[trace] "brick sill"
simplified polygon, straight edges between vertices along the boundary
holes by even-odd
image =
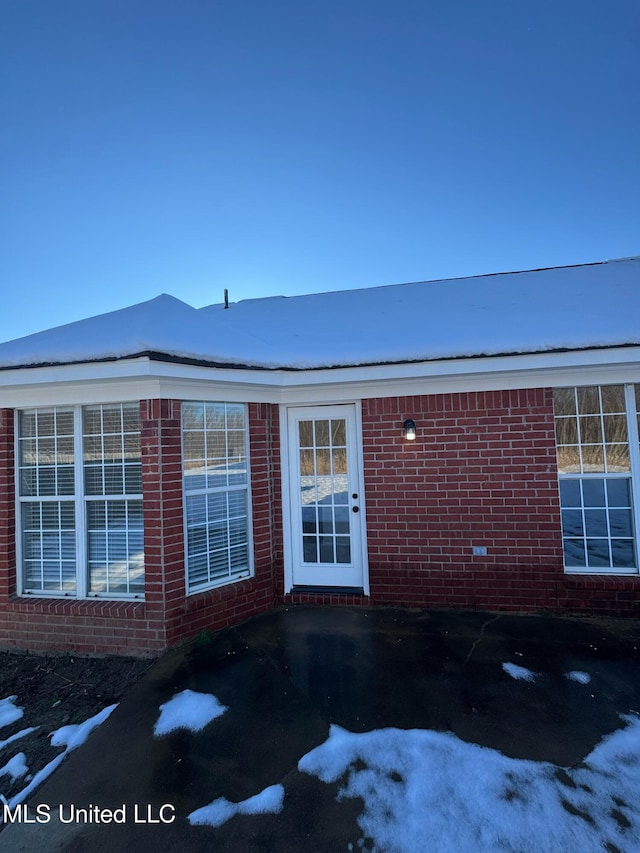
[[[145,601],[91,599],[53,598],[22,596],[14,594],[8,598],[6,609],[15,612],[80,615],[93,616],[106,616],[136,618],[143,618],[146,613]]]

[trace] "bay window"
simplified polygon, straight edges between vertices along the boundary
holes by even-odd
[[[245,405],[230,403],[189,402],[182,405],[183,469],[187,591],[194,592],[251,575],[250,506],[248,456],[247,414]]]
[[[640,451],[638,441],[638,415],[640,399],[640,385],[613,385],[555,389],[553,393],[565,563],[566,572],[588,573],[638,574],[637,538],[640,473]]]
[[[105,404],[101,405],[29,409],[19,412],[17,422],[18,544],[21,568],[20,593],[25,594],[82,597],[139,598],[144,596],[144,553],[143,538],[140,415],[138,404]]]

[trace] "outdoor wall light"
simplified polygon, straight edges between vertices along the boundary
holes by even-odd
[[[410,419],[406,419],[403,424],[405,432],[405,436],[406,440],[410,441],[414,441],[416,438],[416,425],[414,420]]]

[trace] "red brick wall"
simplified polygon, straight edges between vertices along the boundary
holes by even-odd
[[[379,603],[522,611],[544,609],[630,614],[640,585],[637,578],[579,578],[564,575],[551,390],[532,389],[363,400],[363,439],[369,558],[372,601]],[[417,441],[405,441],[401,424],[409,416],[417,422]],[[487,556],[473,556],[472,546],[486,546]]]

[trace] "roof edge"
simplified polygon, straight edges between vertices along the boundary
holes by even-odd
[[[25,365],[0,366],[0,374],[13,370],[32,370],[52,367],[61,368],[82,365],[113,363],[147,357],[152,362],[178,364],[216,369],[241,370],[252,370],[269,373],[281,372],[290,373],[300,373],[333,370],[346,370],[367,367],[396,366],[415,364],[431,364],[439,362],[462,361],[472,361],[481,359],[553,354],[634,348],[640,346],[640,341],[610,345],[606,344],[580,347],[560,347],[536,350],[508,351],[431,358],[403,359],[388,361],[375,361],[299,367],[280,366],[274,367],[244,363],[214,361],[180,356],[152,351],[143,351],[122,356],[116,356],[66,362],[44,362]]]

